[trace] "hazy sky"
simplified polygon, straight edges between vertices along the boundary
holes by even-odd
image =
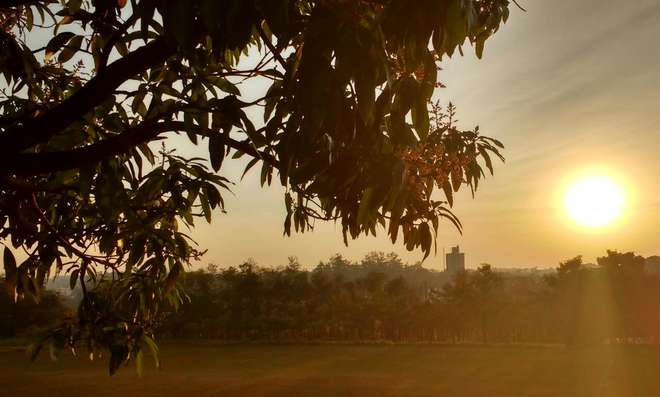
[[[454,208],[466,227],[462,237],[447,223],[439,237],[438,246],[447,248],[458,243],[467,254],[468,267],[487,262],[499,267],[554,266],[561,260],[580,254],[589,262],[607,249],[632,250],[644,255],[660,254],[660,190],[657,181],[660,169],[660,3],[656,0],[605,1],[601,0],[522,0],[526,13],[513,9],[509,23],[488,42],[483,61],[471,54],[444,62],[441,79],[449,88],[437,91],[437,98],[456,103],[463,128],[481,125],[482,132],[505,142],[507,163],[496,167],[496,176],[485,181],[475,199],[465,194]],[[201,246],[209,251],[204,261],[233,266],[250,257],[265,265],[285,264],[289,255],[298,256],[302,263],[311,266],[337,252],[355,260],[372,250],[394,251],[410,262],[421,260],[420,252],[409,253],[400,245],[393,246],[382,232],[380,238],[361,238],[344,247],[339,226],[332,223],[317,224],[314,233],[282,237],[284,209],[282,188],[259,189],[256,170],[234,188],[234,194],[226,197],[228,214],[218,214],[211,225],[198,225],[194,234]],[[568,182],[581,173],[606,172],[624,186],[629,199],[625,215],[615,226],[598,231],[589,231],[576,226],[564,214],[561,198]],[[442,247],[437,254],[426,260],[425,267],[442,267]],[[236,181],[239,171],[235,164],[226,168]]]

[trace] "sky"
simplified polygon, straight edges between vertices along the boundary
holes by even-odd
[[[655,0],[611,1],[592,0],[570,1],[522,0],[520,4],[528,10],[524,13],[513,6],[510,20],[487,44],[483,60],[478,60],[471,51],[442,62],[440,78],[449,88],[437,90],[436,99],[456,104],[461,127],[480,126],[482,132],[505,142],[506,163],[498,165],[494,176],[483,183],[474,199],[464,192],[453,209],[465,225],[462,236],[447,222],[438,235],[438,252],[423,263],[425,267],[443,269],[442,252],[459,243],[465,253],[468,268],[487,262],[497,267],[555,267],[561,261],[581,254],[590,263],[610,249],[633,251],[645,256],[660,254],[660,188],[656,180],[660,173],[660,4]],[[283,237],[284,204],[282,187],[260,188],[256,170],[240,182],[240,164],[230,164],[226,170],[237,184],[226,198],[226,214],[217,213],[211,225],[198,224],[193,234],[202,248],[209,250],[201,265],[212,262],[221,266],[238,265],[250,257],[266,267],[286,264],[288,256],[297,256],[302,264],[311,267],[337,253],[356,261],[370,251],[395,252],[412,264],[422,259],[422,252],[409,252],[400,244],[392,245],[383,232],[377,237],[363,237],[344,246],[340,226],[333,223],[317,223],[314,232]],[[568,220],[561,198],[569,184],[579,175],[604,174],[614,179],[626,193],[626,206],[620,219],[610,227],[591,231]]]

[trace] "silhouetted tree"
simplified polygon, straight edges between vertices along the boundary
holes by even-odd
[[[461,227],[451,210],[453,195],[462,186],[475,190],[486,168],[492,173],[492,156],[500,157],[500,142],[480,135],[479,130],[458,130],[452,106],[445,115],[437,106],[429,113],[428,102],[438,84],[437,62],[469,41],[481,57],[485,42],[508,17],[509,0],[349,1],[284,0],[102,1],[14,0],[0,4],[0,71],[7,83],[0,105],[0,236],[6,244],[4,265],[9,287],[19,295],[38,295],[42,282],[51,271],[68,271],[72,285],[82,285],[83,300],[77,321],[64,328],[72,334],[53,336],[68,341],[96,339],[88,345],[110,350],[111,373],[130,357],[137,357],[144,346],[154,346],[149,336],[159,309],[166,301],[183,300],[176,283],[185,266],[202,255],[182,229],[202,217],[210,222],[213,209],[224,209],[222,193],[231,183],[219,173],[224,162],[241,157],[246,163],[245,172],[259,164],[262,186],[277,181],[284,187],[285,232],[308,230],[313,219],[338,220],[345,241],[383,228],[394,242],[401,236],[407,248],[430,252],[441,218]],[[149,143],[182,133],[193,144],[208,145],[210,164],[163,150],[158,157]],[[251,97],[240,91],[246,81],[262,82],[264,91]],[[101,307],[118,311],[102,319],[124,319],[115,323],[89,321]],[[260,309],[250,296],[235,297],[256,314]],[[246,284],[239,293],[254,293],[249,272],[240,270]],[[10,247],[27,249],[28,258],[18,264]],[[44,48],[34,37],[44,32],[50,36]],[[431,193],[437,188],[445,192],[442,201]],[[93,299],[88,295],[98,283]]]

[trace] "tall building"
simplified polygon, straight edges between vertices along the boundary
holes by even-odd
[[[457,247],[452,247],[451,252],[446,254],[446,271],[453,274],[465,271],[465,254],[460,252],[459,246],[455,246]]]

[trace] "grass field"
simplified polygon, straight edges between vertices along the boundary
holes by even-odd
[[[568,349],[560,347],[457,347],[418,345],[381,345],[257,346],[253,345],[227,346],[213,344],[165,345],[162,352],[163,368],[159,371],[148,369],[140,379],[133,366],[122,369],[115,377],[108,377],[104,363],[63,358],[58,362],[51,362],[45,353],[36,363],[29,364],[23,353],[9,349],[0,350],[0,396],[44,396],[48,397],[103,396],[160,396],[195,396],[204,397],[227,396],[447,396],[594,396],[603,397],[614,396],[647,397],[660,396],[660,348],[638,346],[591,349]]]

